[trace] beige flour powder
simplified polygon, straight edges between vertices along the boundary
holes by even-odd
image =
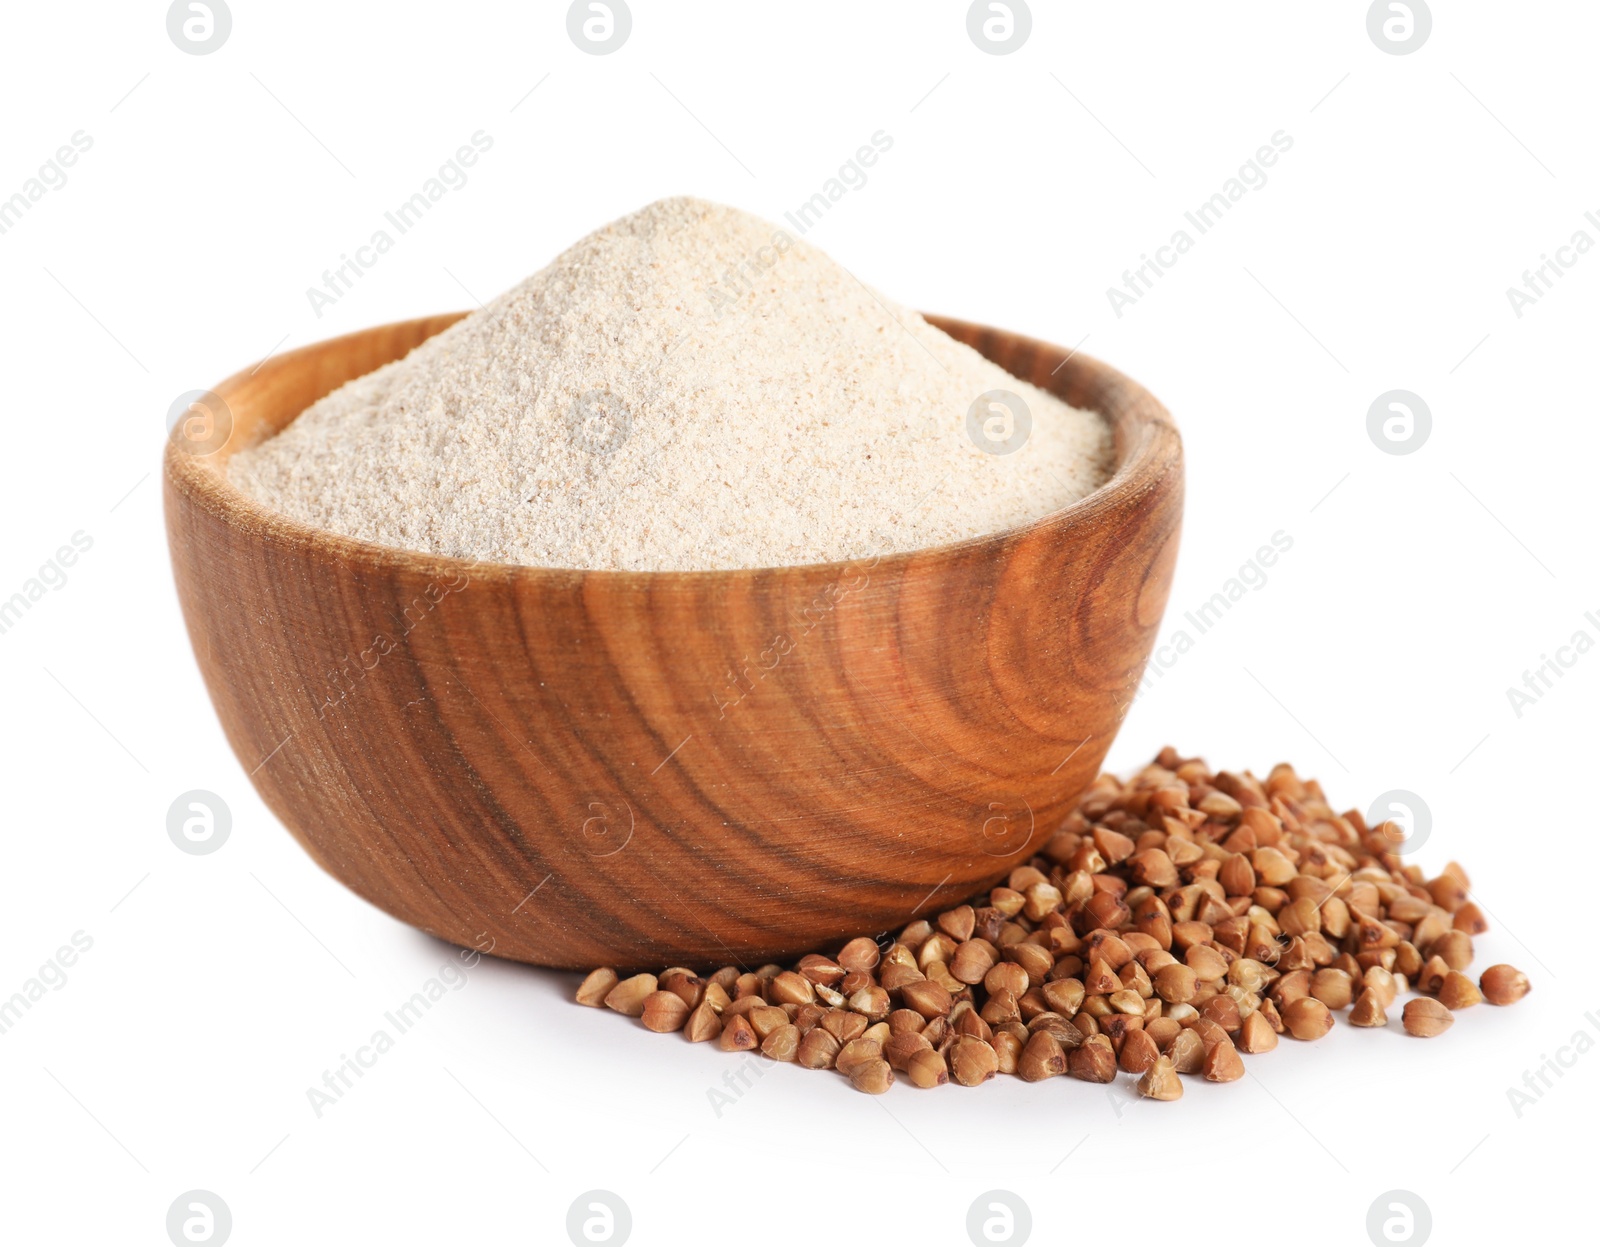
[[[454,556],[567,568],[650,570],[720,569],[844,560],[940,544],[1016,526],[1080,498],[1106,480],[1112,443],[1105,422],[1018,380],[910,312],[881,298],[817,249],[748,214],[692,198],[659,201],[584,238],[541,271],[401,359],[338,389],[309,408],[280,435],[234,456],[230,477],[251,497],[309,524],[382,544]]]

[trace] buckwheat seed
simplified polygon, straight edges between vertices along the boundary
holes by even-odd
[[[1416,1037],[1436,1037],[1454,1024],[1454,1018],[1449,1009],[1438,1001],[1428,997],[1418,997],[1408,1002],[1402,1012],[1402,1024],[1407,1033]]]
[[[1494,1005],[1502,1006],[1511,1004],[1523,998],[1530,990],[1529,980],[1522,972],[1507,964],[1497,964],[1486,969],[1481,976],[1480,987],[1485,1000]]]
[[[654,974],[642,973],[617,983],[604,998],[605,1006],[630,1017],[641,1017],[646,999],[657,990],[657,978]]]
[[[1172,1101],[1181,1098],[1183,1091],[1182,1084],[1171,1061],[1164,1057],[1156,1060],[1139,1079],[1137,1086],[1140,1096],[1163,1101]]]

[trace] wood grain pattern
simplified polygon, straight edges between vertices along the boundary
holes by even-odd
[[[212,454],[174,437],[165,456],[165,507],[177,588],[201,670],[230,743],[261,795],[320,865],[364,898],[433,935],[515,959],[555,967],[755,964],[904,923],[985,886],[1038,846],[1097,772],[1143,671],[1165,605],[1177,547],[1183,493],[1181,444],[1168,414],[1142,387],[1090,358],[998,330],[932,318],[1007,369],[1114,421],[1119,471],[1094,495],[1021,529],[941,548],[842,564],[706,573],[577,572],[469,562],[383,548],[310,528],[256,505],[226,482],[228,455],[275,432],[335,386],[400,356],[458,318],[445,316],[377,328],[288,353],[218,386],[232,434]]]

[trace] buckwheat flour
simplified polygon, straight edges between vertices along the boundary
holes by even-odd
[[[386,545],[468,558],[567,568],[649,570],[719,569],[843,560],[947,543],[1019,525],[1083,497],[1107,479],[1112,441],[1105,422],[1011,376],[912,313],[881,298],[819,250],[746,213],[689,198],[661,200],[582,239],[543,270],[402,358],[346,385],[314,404],[278,436],[234,456],[230,476],[248,495],[305,523]]]

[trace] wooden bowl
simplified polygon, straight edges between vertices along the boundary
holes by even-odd
[[[229,454],[272,435],[333,388],[403,355],[459,317],[443,316],[384,326],[290,352],[220,384],[167,443],[165,514],[179,597],[198,662],[229,741],[261,795],[324,870],[388,913],[447,941],[554,968],[753,965],[901,926],[986,888],[1039,849],[1095,775],[1136,690],[1166,602],[1178,544],[1183,492],[1181,442],[1167,411],[1141,387],[1101,363],[1028,338],[948,319],[933,322],[1012,372],[1113,421],[1118,470],[1095,494],[1019,529],[943,547],[847,563],[700,573],[585,572],[472,562],[392,549],[310,528],[252,502],[226,480]]]

